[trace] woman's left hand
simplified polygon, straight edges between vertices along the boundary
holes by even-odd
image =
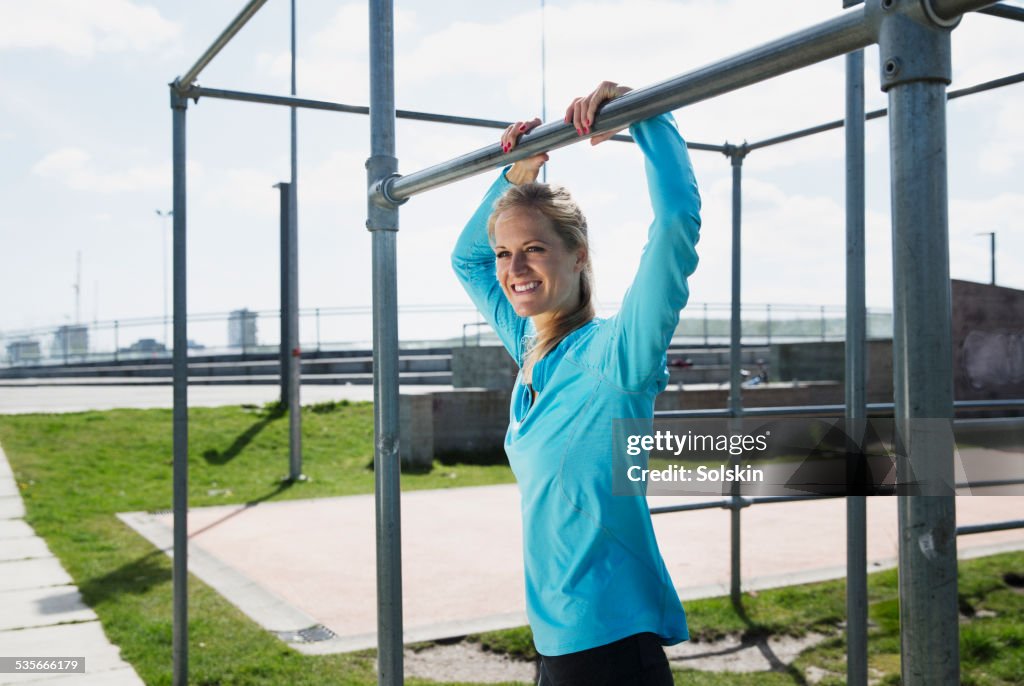
[[[610,81],[604,81],[589,95],[575,98],[569,106],[564,117],[565,122],[574,126],[579,135],[588,135],[595,121],[599,109],[603,104],[632,90],[630,87],[619,85]],[[625,128],[602,133],[591,138],[591,144],[596,145],[607,140]]]

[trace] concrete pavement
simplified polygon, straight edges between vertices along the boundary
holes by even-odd
[[[86,674],[0,674],[0,684],[72,684],[76,686],[132,686],[144,684],[132,667],[121,659],[119,649],[109,642],[94,612],[83,603],[77,587],[44,542],[24,520],[25,509],[15,480],[3,451],[0,447],[0,609],[0,657],[26,657],[45,658],[72,657],[85,658]]]
[[[300,651],[311,653],[338,652],[376,646],[376,603],[373,495],[353,496],[192,509],[190,513],[190,570],[238,606],[242,611]],[[444,638],[525,624],[519,498],[514,484],[413,492],[402,493],[403,610],[406,642]],[[742,587],[749,590],[844,577],[846,560],[845,502],[839,499],[756,505],[742,512]],[[729,512],[715,509],[654,516],[655,529],[664,558],[683,600],[729,594]],[[868,558],[871,571],[895,566],[898,553],[897,498],[880,496],[868,500]],[[962,496],[957,499],[958,525],[1017,519],[1024,506],[1024,496]],[[1024,548],[1024,529],[960,537],[958,544],[961,558]],[[140,512],[120,514],[121,519],[162,549],[170,550],[172,515]],[[699,498],[651,496],[651,506],[693,501]]]

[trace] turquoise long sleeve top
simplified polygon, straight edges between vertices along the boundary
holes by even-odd
[[[689,294],[687,278],[696,269],[700,200],[687,149],[670,114],[635,123],[630,130],[643,154],[654,217],[636,276],[614,317],[593,320],[570,334],[532,367],[533,398],[520,373],[513,390],[505,448],[521,494],[527,612],[538,653],[551,657],[604,645],[640,632],[655,632],[666,646],[688,639],[686,616],[659,550],[644,496],[613,495],[612,420],[653,417],[654,398],[667,384],[666,352]],[[495,255],[487,235],[487,225],[494,203],[510,185],[502,172],[459,237],[452,258],[453,268],[469,295],[521,368],[534,329],[531,319],[517,316],[496,279]]]

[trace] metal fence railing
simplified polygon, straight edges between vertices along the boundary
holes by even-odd
[[[0,366],[43,365],[170,358],[169,321],[161,317],[142,317],[37,327],[22,330],[0,331]],[[746,346],[799,341],[843,341],[845,336],[845,312],[842,306],[755,304],[742,306],[742,341]],[[281,327],[279,310],[244,310],[189,315],[189,354],[271,353],[279,351]],[[466,321],[477,314],[471,305],[406,305],[399,309],[403,346],[426,344],[445,346],[497,344],[497,339],[484,321]],[[318,307],[299,310],[299,338],[301,350],[339,350],[371,347],[372,312],[370,307]],[[730,305],[723,303],[691,303],[682,313],[675,337],[676,344],[709,346],[729,344]],[[892,337],[892,312],[872,309],[867,312],[868,339]],[[599,307],[599,316],[609,316],[617,310],[617,303]]]

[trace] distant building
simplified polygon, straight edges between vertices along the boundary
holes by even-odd
[[[51,351],[51,357],[59,359],[71,356],[83,356],[87,354],[89,349],[88,336],[88,327],[84,325],[62,325],[55,331]]]
[[[122,352],[143,353],[163,353],[167,350],[164,344],[151,338],[144,338],[137,341],[126,348],[122,349]]]
[[[7,351],[9,364],[30,363],[38,362],[41,356],[41,350],[39,342],[36,340],[27,339],[12,342],[7,345]]]
[[[244,309],[230,312],[228,324],[228,346],[234,348],[254,348],[257,344],[257,328],[256,323],[257,313]]]

